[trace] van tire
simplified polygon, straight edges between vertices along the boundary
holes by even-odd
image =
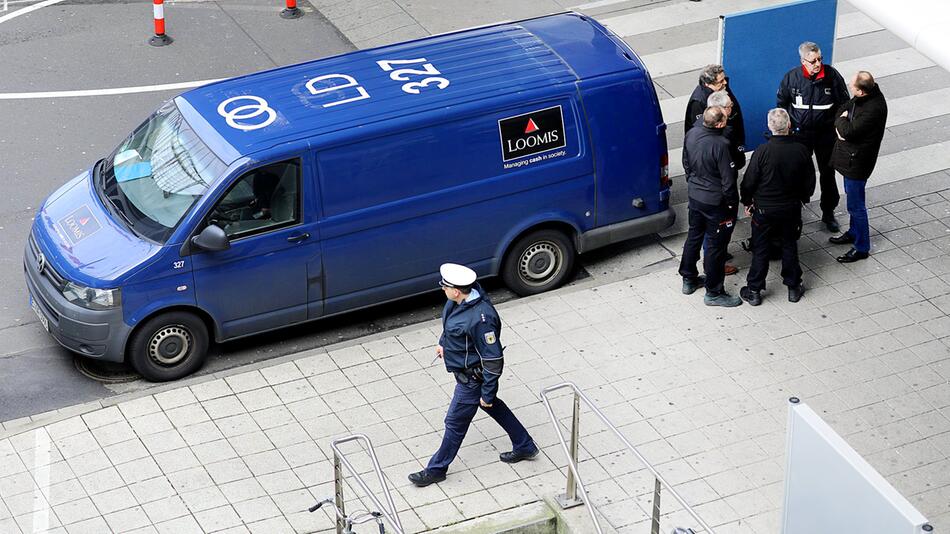
[[[206,359],[209,342],[208,328],[200,318],[188,312],[177,311],[160,314],[146,321],[134,332],[129,345],[129,360],[134,369],[148,381],[157,382],[176,380],[191,374],[199,369]]]
[[[569,238],[561,232],[556,230],[547,229],[533,232],[519,239],[509,249],[502,267],[502,277],[505,283],[512,291],[521,296],[533,295],[558,287],[569,277],[573,270],[575,258],[575,250]]]

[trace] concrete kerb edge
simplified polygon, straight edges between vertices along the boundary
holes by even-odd
[[[383,332],[375,333],[322,347],[314,348],[208,374],[159,385],[143,390],[116,395],[88,403],[79,404],[32,416],[35,420],[12,429],[0,431],[0,440],[10,438],[72,417],[81,415],[129,401],[207,382],[275,366],[298,360],[313,354],[326,353],[414,331],[439,325],[438,318],[405,326]],[[604,285],[647,275],[662,269],[675,258],[667,258],[660,261],[632,271],[587,278],[549,292],[522,298],[498,305],[498,309],[502,315],[506,308],[521,304],[528,304],[544,298],[556,295],[565,295],[585,290],[595,285]]]

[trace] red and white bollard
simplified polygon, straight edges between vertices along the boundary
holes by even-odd
[[[281,11],[280,16],[286,19],[294,19],[303,16],[303,12],[298,8],[296,4],[296,0],[286,0],[286,7]]]
[[[153,46],[164,46],[172,43],[173,39],[169,36],[165,34],[165,26],[163,0],[153,0],[154,30],[155,34],[149,39],[148,43]]]

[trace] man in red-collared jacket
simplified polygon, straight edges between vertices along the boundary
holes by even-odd
[[[838,108],[850,99],[847,85],[840,73],[831,66],[823,62],[820,48],[814,42],[804,42],[799,47],[801,65],[790,70],[783,78],[777,92],[777,107],[787,110],[791,120],[793,133],[813,152],[817,162],[821,195],[820,200],[823,221],[830,232],[836,233],[841,230],[834,214],[840,198],[835,178],[835,172],[830,163],[831,155],[837,138],[834,125]]]

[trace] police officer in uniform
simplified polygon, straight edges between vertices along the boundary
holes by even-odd
[[[503,348],[500,342],[500,319],[488,296],[476,281],[476,273],[469,268],[458,264],[447,263],[440,266],[441,286],[447,298],[442,314],[443,332],[436,350],[437,357],[443,358],[447,371],[454,374],[457,383],[452,400],[445,418],[445,431],[441,445],[424,470],[409,475],[409,481],[421,487],[445,480],[448,467],[455,457],[479,406],[507,432],[514,450],[500,454],[500,461],[514,463],[537,456],[539,450],[525,428],[501,399],[497,397],[498,381],[503,371]]]

